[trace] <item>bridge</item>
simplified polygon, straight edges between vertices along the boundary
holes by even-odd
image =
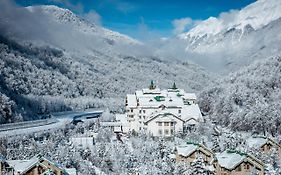
[[[98,118],[102,115],[103,111],[102,110],[92,109],[87,109],[89,110],[79,111],[68,111],[53,113],[49,114],[50,118],[37,120],[20,122],[15,123],[3,124],[0,125],[0,137],[4,137],[14,135],[20,135],[24,133],[30,133],[42,131],[46,130],[50,130],[61,127],[65,126],[67,124],[72,123],[76,124],[76,123]]]

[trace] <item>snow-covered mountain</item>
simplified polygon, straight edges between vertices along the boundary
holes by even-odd
[[[147,86],[152,79],[161,87],[168,88],[176,81],[178,87],[197,92],[205,86],[212,80],[212,76],[199,66],[189,62],[173,61],[165,61],[158,57],[151,56],[148,51],[140,55],[143,48],[141,43],[131,38],[90,23],[79,17],[68,10],[52,6],[23,7],[4,8],[0,16],[0,105],[0,123],[18,121],[16,120],[36,118],[36,113],[45,113],[64,110],[94,107],[109,108],[113,110],[119,110],[123,105],[124,98],[126,94]]]
[[[211,17],[204,21],[203,21],[186,33],[181,34],[177,37],[185,46],[185,52],[198,55],[191,59],[198,63],[212,62],[218,66],[201,64],[207,67],[207,66],[218,68],[228,68],[228,70],[234,70],[243,65],[247,65],[257,59],[262,59],[265,57],[277,55],[281,50],[281,35],[279,31],[281,30],[281,1],[277,0],[259,0],[251,4],[240,10],[235,10],[221,14],[218,18]]]
[[[211,17],[207,19],[208,20],[203,21],[195,27],[188,32],[181,35],[181,37],[186,38],[191,38],[196,39],[205,36],[210,36],[215,35],[219,33],[224,32],[231,30],[242,30],[242,34],[244,33],[244,29],[247,29],[247,26],[251,26],[255,30],[259,29],[263,27],[273,21],[281,17],[281,1],[277,0],[259,0],[247,6],[239,11],[229,11],[231,12],[221,14],[219,18]]]
[[[140,44],[142,43],[138,41],[127,36],[114,31],[109,30],[93,23],[91,23],[80,17],[75,14],[69,10],[67,9],[60,8],[56,6],[52,5],[42,5],[40,6],[32,6],[26,7],[31,13],[35,13],[39,11],[49,16],[54,20],[57,22],[70,25],[74,27],[77,30],[91,36],[91,35],[98,36],[103,38],[109,42],[113,43],[118,42],[129,44]]]

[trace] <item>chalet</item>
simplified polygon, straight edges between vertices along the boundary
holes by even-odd
[[[45,158],[40,155],[37,155],[28,160],[9,160],[1,161],[1,170],[0,175],[4,174],[13,175],[37,175],[46,174],[65,175],[76,175],[76,171],[72,171],[74,170],[72,168],[70,173],[68,172],[57,164]]]
[[[213,164],[215,170],[215,174],[222,175],[243,175],[253,173],[253,174],[264,175],[264,165],[261,161],[254,157],[248,154],[233,150],[227,150],[223,152],[218,154],[217,154]]]
[[[248,147],[249,148],[259,149],[261,152],[266,153],[267,153],[273,150],[274,148],[277,151],[279,156],[281,157],[281,145],[272,139],[268,137],[262,136],[251,136],[253,137],[248,138],[246,142],[246,144]]]
[[[169,89],[165,90],[161,90],[154,85],[153,80],[148,89],[137,90],[134,94],[128,94],[126,98],[126,108],[125,117],[126,121],[121,122],[127,127],[126,131],[133,131],[137,132],[144,131],[150,133],[154,136],[171,136],[178,132],[182,132],[186,130],[203,121],[203,117],[202,116],[198,105],[196,102],[196,95],[193,93],[187,93],[182,89],[178,89],[174,83],[173,87]]]
[[[190,166],[193,161],[195,160],[197,155],[201,155],[203,158],[206,165],[210,165],[213,159],[214,159],[214,155],[212,151],[205,147],[204,145],[196,143],[190,142],[188,142],[185,144],[177,146],[175,152],[176,158],[176,162],[179,163],[183,163]]]

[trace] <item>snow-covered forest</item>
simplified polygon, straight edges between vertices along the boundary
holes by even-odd
[[[124,103],[124,96],[128,93],[133,91],[137,88],[145,87],[149,85],[150,80],[155,80],[162,87],[171,87],[173,82],[177,82],[179,86],[193,91],[197,91],[203,88],[210,76],[205,73],[203,69],[196,65],[186,62],[178,62],[174,63],[155,58],[127,56],[109,56],[102,53],[94,52],[93,56],[82,56],[83,61],[79,61],[76,57],[69,57],[61,50],[48,47],[37,47],[31,44],[22,45],[2,37],[1,41],[1,53],[0,57],[1,75],[0,92],[3,93],[3,101],[8,101],[4,103],[9,112],[1,112],[1,121],[13,122],[20,114],[26,119],[36,118],[36,114],[38,114],[75,109],[80,109],[100,107],[106,108],[109,107],[112,111],[120,110]],[[198,81],[191,81],[196,78]],[[11,104],[6,104],[10,101]]]
[[[67,168],[76,168],[79,174],[113,174],[136,174],[136,173],[149,175],[156,174],[182,174],[186,175],[203,174],[208,174],[206,164],[198,157],[190,167],[184,164],[178,164],[170,157],[175,151],[175,146],[182,143],[186,140],[191,140],[203,142],[215,151],[221,151],[236,148],[241,150],[245,149],[246,134],[240,133],[232,134],[224,130],[218,137],[213,129],[213,124],[209,122],[200,125],[192,132],[181,135],[177,135],[173,138],[168,140],[161,138],[153,138],[145,134],[122,136],[118,139],[117,135],[107,128],[101,128],[94,122],[89,122],[76,125],[68,125],[63,128],[50,132],[47,131],[23,136],[15,136],[0,139],[1,146],[0,153],[10,159],[26,159],[38,153],[55,161]],[[248,150],[266,162],[266,174],[277,174],[281,172],[281,164],[280,159],[276,153],[261,154],[255,149]],[[86,149],[80,147],[74,146],[70,138],[75,137],[81,137],[88,136],[89,133],[99,133],[94,140],[94,145]]]
[[[281,144],[281,13],[281,4],[279,0],[259,0],[241,9],[222,13],[217,17],[211,17],[205,20],[193,21],[190,30],[170,37],[146,41],[141,41],[111,30],[88,20],[82,15],[54,5],[37,5],[25,7],[9,0],[2,0],[0,4],[0,124],[13,123],[41,119],[55,112],[76,111],[90,109],[104,110],[103,116],[98,120],[76,124],[69,122],[62,128],[5,137],[0,137],[0,159],[28,159],[39,153],[66,168],[75,168],[79,175],[96,174],[100,175],[139,174],[182,174],[186,175],[211,174],[215,171],[209,166],[201,155],[196,157],[189,165],[175,161],[176,146],[190,141],[204,146],[216,155],[227,150],[235,150],[248,153],[258,158],[264,165],[266,175],[281,175],[281,160],[276,149],[263,154],[259,149],[248,148],[247,141],[251,136],[257,135],[273,139],[277,144]],[[199,106],[205,120],[186,132],[178,133],[171,138],[153,137],[144,133],[115,134],[110,128],[100,126],[100,121],[116,122],[115,113],[125,113],[126,94],[131,94],[140,89],[147,88],[152,79],[160,89],[172,88],[173,84],[187,92],[196,93]],[[95,132],[94,145],[86,149],[75,145],[71,138],[87,137]]]
[[[226,77],[217,81],[208,88],[200,93],[200,102],[201,110],[207,114],[209,114],[213,120],[222,125],[227,126],[234,130],[240,130],[261,133],[268,133],[274,136],[281,133],[280,127],[281,119],[281,85],[281,57],[272,57],[263,60],[254,62],[253,64],[238,71],[230,74]]]

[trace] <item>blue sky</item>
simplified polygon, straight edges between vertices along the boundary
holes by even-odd
[[[130,36],[139,39],[148,39],[152,37],[168,37],[181,32],[186,31],[192,27],[197,21],[206,19],[211,16],[217,17],[222,12],[226,12],[232,9],[240,9],[256,0],[130,0],[54,0],[15,0],[18,4],[23,6],[45,4],[51,4],[70,9],[77,14],[110,29]]]

